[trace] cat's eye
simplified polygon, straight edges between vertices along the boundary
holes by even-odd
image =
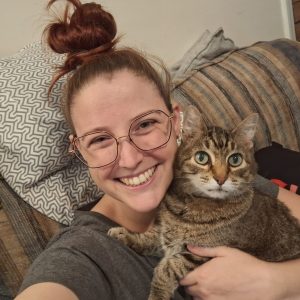
[[[200,151],[196,153],[194,157],[196,162],[199,164],[204,165],[208,164],[210,160],[209,155],[204,151]]]
[[[243,161],[243,158],[241,154],[239,153],[235,153],[233,154],[228,158],[228,162],[230,166],[235,167],[237,167],[241,165]]]

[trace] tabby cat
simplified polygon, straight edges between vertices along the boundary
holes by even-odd
[[[190,253],[185,249],[187,244],[209,247],[224,245],[238,248],[266,261],[281,261],[300,257],[300,223],[290,213],[287,207],[277,200],[261,194],[253,190],[252,182],[256,172],[256,166],[253,154],[253,140],[258,119],[257,114],[252,114],[239,124],[235,130],[227,131],[218,127],[206,127],[197,109],[190,105],[186,111],[183,132],[183,144],[179,147],[174,170],[174,179],[165,198],[160,205],[157,217],[152,228],[144,233],[132,233],[121,227],[113,228],[109,231],[110,235],[120,240],[139,253],[147,255],[158,255],[162,253],[162,258],[154,271],[149,300],[166,300],[171,298],[174,291],[178,286],[178,281],[194,268],[209,259],[199,257]]]

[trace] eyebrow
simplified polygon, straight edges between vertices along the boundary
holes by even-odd
[[[91,134],[95,132],[106,132],[112,135],[114,134],[106,127],[108,126],[103,126],[101,127],[96,127],[89,131],[84,133],[79,136],[76,136],[79,138],[89,134]],[[130,119],[130,123],[131,125],[133,121],[142,116],[155,111],[160,111],[158,110],[164,111],[161,109],[153,109],[143,112],[136,116]]]

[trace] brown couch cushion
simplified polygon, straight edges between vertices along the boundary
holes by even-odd
[[[207,123],[231,128],[252,112],[258,112],[260,116],[260,121],[256,136],[256,150],[270,145],[273,140],[289,149],[300,151],[300,43],[286,39],[280,39],[269,42],[260,42],[251,46],[229,52],[189,72],[176,80],[172,95],[173,99],[183,105],[192,104],[197,106]]]
[[[48,241],[55,232],[57,232],[61,225],[36,211],[20,198],[8,185],[1,177],[0,182],[0,299],[9,299],[15,296],[22,281],[25,273],[30,264],[45,247]]]

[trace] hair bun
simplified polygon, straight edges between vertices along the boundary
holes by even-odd
[[[57,18],[47,26],[44,32],[47,43],[54,52],[61,54],[68,54],[63,65],[59,67],[59,71],[53,80],[49,90],[50,92],[56,80],[65,74],[75,69],[83,63],[88,61],[101,53],[112,50],[118,40],[116,37],[117,30],[115,21],[112,15],[103,9],[101,5],[93,2],[83,4],[78,0],[66,0],[67,4],[65,9],[63,18]],[[47,7],[49,8],[58,0],[50,0]],[[70,3],[74,7],[71,13],[70,11]]]
[[[100,4],[90,3],[81,4],[80,0],[65,0],[68,2],[65,11],[63,19],[57,19],[48,26],[45,30],[47,41],[52,50],[58,53],[74,54],[77,53],[84,52],[98,48],[101,50],[106,49],[106,51],[113,47],[117,31],[115,20],[111,14],[103,9]],[[49,7],[58,0],[51,0],[48,5],[48,9]],[[69,4],[73,4],[74,9],[70,15],[70,9]]]

